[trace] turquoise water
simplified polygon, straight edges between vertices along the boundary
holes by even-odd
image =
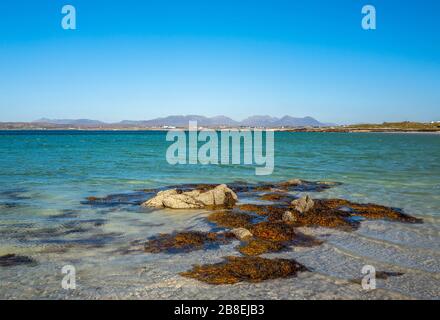
[[[247,165],[169,165],[165,157],[166,149],[171,143],[165,140],[165,132],[0,132],[0,254],[21,253],[35,257],[40,264],[34,268],[21,266],[0,269],[0,280],[9,281],[0,290],[0,297],[58,297],[66,294],[58,288],[59,264],[73,260],[80,264],[84,262],[83,278],[87,278],[86,297],[127,297],[133,294],[125,284],[130,281],[129,274],[120,275],[120,285],[114,284],[111,292],[96,293],[96,287],[102,287],[102,281],[87,275],[89,265],[96,266],[114,250],[136,240],[162,231],[169,232],[178,228],[205,227],[200,218],[203,212],[183,214],[154,212],[148,213],[127,207],[103,208],[91,207],[80,203],[88,196],[103,196],[114,193],[124,193],[145,188],[192,182],[226,183],[238,180],[255,181],[277,181],[295,178],[314,180],[339,181],[342,185],[313,196],[320,197],[340,197],[361,202],[372,202],[402,208],[408,213],[426,219],[422,226],[403,226],[379,222],[370,225],[367,237],[405,247],[396,266],[430,274],[438,284],[439,272],[437,267],[422,267],[417,259],[431,259],[438,267],[439,248],[440,188],[440,134],[342,133],[297,133],[275,132],[275,170],[270,176],[255,176],[255,167]],[[112,272],[126,270],[125,265],[129,260],[131,267],[157,262],[163,266],[169,257],[148,257],[144,254],[117,259],[107,268]],[[28,278],[44,269],[48,273],[45,281],[54,283],[54,288],[41,289],[41,282]],[[413,280],[422,288],[419,294],[410,294],[403,289],[404,296],[436,298],[437,290],[426,292],[421,279]],[[371,257],[363,244],[349,250],[361,257]],[[158,298],[154,290],[148,294],[140,294],[143,298]],[[186,297],[169,289],[169,297]],[[205,295],[220,293],[217,289],[206,289]],[[336,277],[331,271],[323,269],[320,274]],[[18,275],[32,284],[26,286],[17,279]],[[386,234],[377,231],[379,227],[390,228]],[[163,280],[173,273],[156,275]],[[393,263],[384,258],[377,259],[382,263]],[[390,291],[403,293],[399,287]],[[434,280],[422,278],[428,283]]]

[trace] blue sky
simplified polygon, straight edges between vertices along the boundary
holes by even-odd
[[[176,1],[154,0],[115,0],[111,1],[91,0],[17,0],[0,2],[0,121],[31,121],[42,117],[57,118],[88,118],[109,121],[128,119],[146,119],[175,114],[226,115],[239,120],[253,114],[312,116],[324,122],[346,123],[412,120],[421,121],[440,120],[440,1],[432,0],[407,1],[387,0],[378,1],[336,0],[331,1],[231,0]],[[377,30],[367,32],[361,28],[361,7],[366,4],[374,4],[377,11]],[[61,25],[61,7],[66,4],[75,5],[77,12],[77,30],[62,30]]]

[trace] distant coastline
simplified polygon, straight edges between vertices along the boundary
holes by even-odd
[[[440,134],[440,127],[428,127],[424,128],[410,127],[406,128],[384,127],[374,127],[368,128],[353,126],[318,127],[300,127],[282,128],[260,127],[230,127],[223,126],[219,127],[200,127],[200,129],[206,128],[207,129],[219,130],[230,129],[261,129],[272,130],[278,132],[294,132],[339,133],[435,133]],[[68,126],[47,126],[23,125],[13,125],[0,123],[0,131],[83,131],[106,131],[110,132],[127,131],[139,132],[144,131],[166,131],[176,129],[189,129],[186,127],[176,127],[172,128],[156,127],[88,127],[78,126],[74,127]]]
[[[210,118],[201,116],[168,116],[170,117],[141,121],[123,121],[115,123],[107,123],[99,121],[86,119],[68,120],[58,120],[42,119],[31,122],[0,122],[0,130],[5,131],[21,130],[44,131],[66,131],[70,130],[75,131],[166,131],[174,129],[188,129],[189,121],[196,121],[199,129],[212,129],[216,130],[229,129],[262,129],[287,132],[379,132],[422,133],[440,133],[440,121],[434,121],[429,123],[413,122],[408,121],[402,122],[386,122],[379,124],[360,124],[344,125],[328,124],[322,123],[311,117],[297,118],[286,116],[279,118],[267,116],[253,116],[241,121],[235,121],[229,118],[223,116],[219,116]]]
[[[226,127],[217,127],[219,128],[212,127],[211,129],[216,130],[239,129],[261,129],[272,130],[276,132],[296,132],[333,133],[423,133],[440,134],[440,128],[430,129],[397,129],[393,128],[373,129],[349,128],[344,127],[308,128],[309,127],[301,128],[248,128]],[[17,128],[3,127],[0,124],[0,132],[25,131],[45,132],[64,131],[76,131],[97,132],[101,131],[112,132],[126,132],[133,131],[131,132],[154,131],[165,131],[179,129],[187,130],[187,128],[180,128],[168,129],[159,127],[143,128],[85,128],[81,127],[69,128],[48,128],[26,127]]]

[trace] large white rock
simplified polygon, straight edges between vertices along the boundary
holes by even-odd
[[[213,193],[214,203],[215,205],[219,205],[221,206],[227,204],[226,202],[231,201],[235,203],[238,199],[238,198],[234,191],[233,191],[224,184],[220,184],[222,185],[219,185],[213,189],[206,192],[211,192]]]
[[[156,196],[143,203],[142,206],[147,207],[163,208],[163,207],[175,209],[192,209],[201,208],[209,206],[217,206],[230,207],[234,205],[238,199],[237,195],[229,188],[225,184],[221,184],[210,190],[203,192],[199,190],[194,190],[180,193],[175,189],[158,192]]]
[[[214,192],[213,194],[212,190],[209,190],[209,191],[201,193],[198,193],[200,194],[196,196],[196,199],[202,203],[206,206],[211,206],[215,205]]]
[[[178,194],[165,198],[162,202],[164,207],[174,209],[195,209],[204,207],[203,203],[202,203],[192,196],[182,193],[183,194]]]
[[[156,207],[161,208],[159,207],[164,207],[163,202],[164,199],[174,195],[177,195],[178,193],[176,189],[169,189],[171,190],[167,190],[158,192],[156,196],[143,203],[142,206],[147,207]]]

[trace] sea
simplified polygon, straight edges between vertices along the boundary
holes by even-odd
[[[255,175],[255,166],[239,164],[170,164],[165,157],[171,142],[167,140],[165,131],[47,131],[0,131],[0,256],[11,254],[30,258],[34,262],[0,266],[0,299],[358,299],[440,299],[440,134],[418,133],[376,133],[274,132],[274,169],[271,175]],[[321,228],[306,228],[302,231],[322,239],[324,244],[314,247],[292,247],[284,252],[267,254],[267,258],[279,257],[295,259],[311,270],[290,278],[269,280],[259,283],[239,283],[232,285],[211,285],[178,275],[195,265],[220,262],[226,256],[237,255],[238,240],[217,248],[183,253],[147,253],[139,249],[146,240],[158,234],[186,230],[209,230],[213,227],[206,220],[208,210],[147,210],[134,203],[142,190],[186,183],[278,182],[295,178],[312,181],[330,181],[341,183],[322,192],[308,192],[312,198],[341,198],[362,203],[375,203],[402,209],[406,213],[423,219],[423,224],[407,224],[383,220],[363,221],[359,229],[352,232]],[[381,270],[400,274],[376,281],[376,290],[361,287],[362,270],[365,265]],[[115,194],[126,195],[126,200],[111,206],[92,205],[86,201],[88,197],[103,197]],[[66,265],[74,271],[74,286],[65,287]]]

